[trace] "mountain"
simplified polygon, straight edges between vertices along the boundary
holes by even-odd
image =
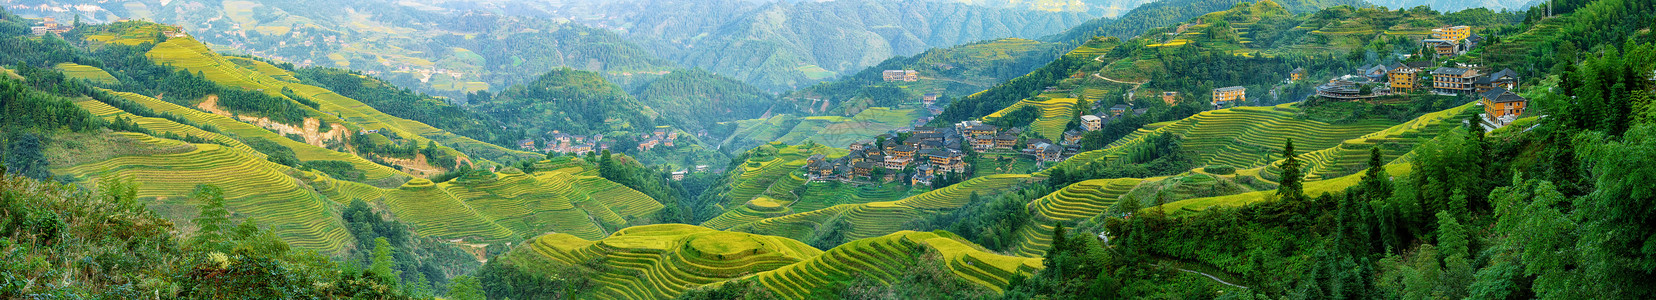
[[[483,9],[508,14],[556,17],[596,27],[616,30],[659,55],[686,67],[698,68],[737,79],[769,91],[781,91],[805,86],[855,72],[894,56],[914,55],[929,49],[1009,37],[1033,38],[1057,32],[1092,18],[1087,13],[1035,11],[916,0],[891,2],[866,0],[781,2],[761,2],[737,0],[694,1],[683,0],[651,1],[506,1],[483,3],[447,3],[458,9]]]
[[[658,111],[671,112],[661,115],[665,122],[679,125],[692,132],[708,129],[719,122],[761,117],[771,110],[776,100],[774,95],[736,80],[699,70],[686,70],[673,72],[635,88],[631,93],[637,97],[640,102]]]
[[[1486,0],[1464,1],[1434,1],[1412,0],[1369,0],[1368,2],[1372,4],[1395,9],[1406,9],[1421,6],[1428,6],[1435,10],[1446,12],[1452,12],[1475,8],[1486,8],[1494,11],[1513,10],[1513,11],[1526,9],[1534,4],[1535,0]]]
[[[1042,41],[1066,43],[1073,45],[1078,45],[1088,39],[1100,36],[1110,36],[1125,38],[1136,36],[1148,29],[1169,26],[1211,12],[1229,9],[1239,3],[1252,2],[1241,0],[1163,0],[1144,4],[1130,11],[1118,18],[1110,19],[1095,19],[1050,36],[1042,37]],[[1341,5],[1364,6],[1367,2],[1360,0],[1285,0],[1276,2],[1294,13],[1314,12],[1324,8]]]
[[[488,89],[499,90],[563,66],[601,72],[618,78],[669,70],[674,63],[654,57],[649,51],[612,32],[554,20],[482,12],[445,10],[408,2],[380,1],[356,1],[346,2],[305,0],[202,2],[193,4],[169,1],[97,2],[88,1],[32,0],[17,3],[17,13],[59,17],[62,21],[78,16],[88,22],[106,22],[121,19],[143,19],[183,26],[187,32],[222,51],[230,51],[308,66],[348,68],[430,94],[461,100],[466,92]]]
[[[1157,0],[1089,0],[1073,1],[1051,0],[952,0],[956,2],[975,5],[1005,8],[1016,8],[1046,11],[1069,11],[1086,12],[1092,15],[1107,18],[1115,18],[1126,12],[1146,3],[1153,2]]]

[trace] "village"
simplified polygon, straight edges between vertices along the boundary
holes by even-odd
[[[1507,126],[1524,114],[1529,100],[1517,94],[1519,78],[1516,72],[1510,69],[1489,73],[1474,65],[1457,64],[1453,67],[1441,66],[1433,60],[1415,60],[1362,66],[1355,69],[1355,73],[1335,77],[1316,87],[1314,96],[1330,100],[1357,101],[1396,95],[1421,94],[1474,97],[1478,105],[1483,106],[1484,113],[1480,114],[1480,125],[1487,131]],[[1463,54],[1484,41],[1483,37],[1471,32],[1469,26],[1451,26],[1433,30],[1431,37],[1422,41],[1423,45],[1432,50],[1433,58],[1447,58]],[[1291,81],[1304,80],[1305,69],[1295,69],[1290,76]],[[1214,106],[1222,106],[1221,88],[1214,91]]]

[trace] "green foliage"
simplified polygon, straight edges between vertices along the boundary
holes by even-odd
[[[395,261],[391,254],[392,248],[389,242],[383,237],[379,237],[374,240],[372,263],[369,268],[368,272],[380,278],[384,281],[396,285],[399,273],[391,269]]]
[[[270,140],[259,137],[249,137],[240,139],[240,141],[258,151],[267,155],[267,160],[283,165],[293,167],[297,167],[301,166],[301,162],[292,149]]]
[[[564,68],[551,71],[526,84],[510,87],[489,98],[488,102],[470,103],[474,110],[483,112],[503,122],[508,130],[524,132],[524,137],[548,137],[556,130],[563,133],[578,134],[608,133],[614,130],[641,131],[655,127],[656,112],[650,110],[618,87],[595,73]]]
[[[1303,185],[1304,178],[1301,168],[1301,164],[1294,149],[1292,139],[1288,139],[1285,144],[1282,153],[1284,159],[1280,166],[1281,169],[1279,187],[1276,195],[1283,201],[1304,201],[1306,198]]]
[[[217,186],[209,185],[198,185],[190,195],[190,199],[198,204],[198,217],[191,221],[197,228],[196,234],[191,239],[192,244],[205,250],[223,252],[228,250],[228,233],[232,224],[229,218],[229,212],[225,207],[223,190]]]
[[[633,93],[641,103],[661,113],[665,122],[677,125],[690,132],[710,128],[716,123],[725,121],[757,118],[771,108],[775,101],[772,95],[764,91],[729,78],[699,70],[688,70],[673,72],[636,88]]]
[[[481,300],[486,299],[481,287],[482,285],[476,277],[462,275],[457,277],[453,280],[454,284],[447,295],[449,298],[457,300]]]
[[[358,100],[382,112],[398,117],[421,122],[453,133],[498,145],[511,145],[516,141],[522,139],[524,135],[522,131],[510,131],[500,128],[500,122],[489,115],[405,88],[399,88],[383,80],[353,71],[331,68],[309,67],[300,69],[296,72],[306,83],[326,88],[343,96]]]

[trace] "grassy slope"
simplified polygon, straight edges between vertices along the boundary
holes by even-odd
[[[895,201],[873,202],[857,204],[842,204],[821,209],[778,217],[762,219],[732,227],[731,231],[776,235],[803,240],[811,238],[818,227],[831,222],[846,222],[850,229],[844,236],[849,239],[874,237],[897,232],[907,222],[923,216],[957,208],[966,204],[972,192],[989,195],[1028,180],[1031,176],[1024,174],[1003,174],[978,177],[964,182]]]
[[[580,268],[590,261],[603,261],[604,268],[588,276],[598,287],[583,292],[582,297],[602,299],[669,299],[692,288],[798,263],[824,253],[798,241],[779,237],[720,231],[697,226],[677,224],[661,224],[626,228],[606,237],[589,240],[566,234],[550,234],[541,236],[496,259],[537,272],[555,272],[565,268]]]
[[[395,117],[379,111],[362,103],[320,87],[291,82],[293,74],[260,61],[241,61],[256,67],[244,67],[233,59],[213,53],[203,44],[191,38],[173,38],[156,46],[147,56],[159,63],[168,64],[192,72],[200,72],[209,79],[221,84],[253,90],[261,90],[273,96],[283,97],[280,92],[283,88],[291,89],[298,95],[311,99],[321,104],[317,114],[323,123],[344,123],[348,129],[373,129],[388,130],[422,145],[433,140],[442,145],[452,145],[458,149],[481,148],[489,151],[510,153],[524,157],[536,156],[535,154],[509,149],[453,134],[419,122]]]
[[[53,166],[52,172],[94,181],[101,178],[123,178],[139,183],[138,197],[149,200],[149,206],[171,218],[186,220],[194,215],[196,203],[189,202],[187,196],[198,184],[214,184],[224,189],[228,209],[240,216],[256,218],[261,225],[266,225],[281,238],[296,247],[334,253],[346,248],[351,238],[336,216],[338,204],[313,191],[287,174],[291,168],[273,163],[247,152],[214,144],[191,144],[134,133],[108,133],[123,138],[141,141],[143,146],[117,151],[134,151],[170,148],[188,150],[142,153],[133,153],[102,160],[66,166]],[[86,151],[82,148],[55,151]],[[85,147],[97,147],[93,145],[81,144]]]
[[[952,273],[966,280],[999,291],[1013,276],[1030,274],[1041,267],[1038,259],[999,255],[945,232],[920,232],[904,231],[858,241],[823,251],[794,240],[782,237],[723,231],[682,224],[661,224],[627,228],[601,239],[588,240],[565,234],[552,234],[541,236],[499,258],[503,262],[541,273],[563,272],[572,268],[589,272],[586,276],[598,285],[580,295],[587,298],[606,299],[668,299],[693,288],[734,279],[755,280],[784,299],[805,299],[831,297],[828,293],[848,285],[860,275],[891,283],[903,271],[900,266],[916,263],[920,253],[928,249],[937,251]],[[591,262],[598,262],[604,268],[593,270]]]
[[[72,63],[60,63],[54,67],[59,70],[65,75],[71,78],[84,79],[95,82],[113,84],[120,82],[109,73],[97,67],[83,65]]]
[[[832,297],[834,292],[860,276],[868,277],[890,284],[901,284],[896,276],[904,271],[893,267],[914,264],[917,254],[928,248],[937,251],[950,271],[964,279],[999,292],[1014,277],[1027,276],[1042,268],[1040,258],[1026,258],[1000,255],[988,251],[977,245],[945,231],[928,232],[900,231],[882,236],[857,240],[831,249],[808,260],[750,276],[784,299],[812,299]]]

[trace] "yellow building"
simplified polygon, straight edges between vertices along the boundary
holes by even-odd
[[[1449,27],[1433,29],[1431,35],[1433,39],[1440,39],[1458,42],[1467,38],[1471,35],[1470,28],[1469,26],[1453,26]]]
[[[1246,90],[1245,87],[1239,86],[1234,86],[1230,87],[1226,87],[1213,90],[1213,97],[1212,104],[1217,106],[1236,101],[1246,101],[1245,94]]]

